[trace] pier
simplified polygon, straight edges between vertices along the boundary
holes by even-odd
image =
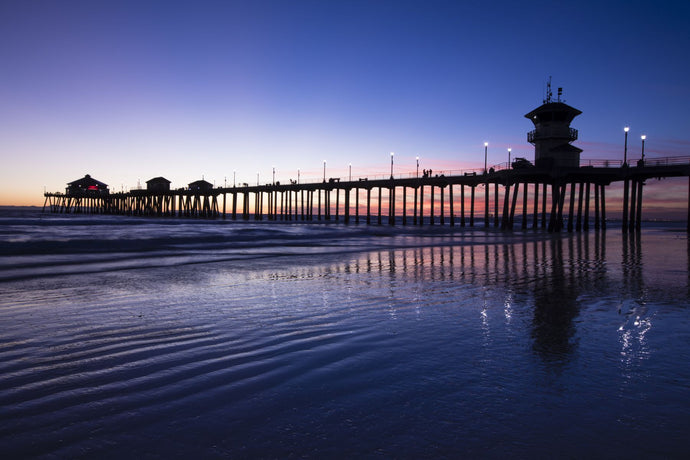
[[[690,177],[690,156],[649,159],[634,166],[609,165],[605,162],[585,161],[580,167],[562,167],[555,170],[533,166],[514,169],[505,164],[492,167],[486,172],[469,171],[458,175],[345,181],[333,178],[321,182],[233,186],[215,188],[211,186],[173,190],[155,188],[116,193],[95,189],[69,189],[64,193],[45,193],[44,211],[55,213],[79,213],[161,217],[216,218],[237,220],[304,221],[325,221],[377,225],[426,225],[475,226],[479,210],[483,226],[509,230],[514,229],[518,213],[521,228],[543,228],[553,232],[606,229],[606,195],[608,187],[618,182],[623,184],[623,230],[640,230],[644,208],[643,191],[647,181],[675,177]],[[477,200],[477,189],[481,189],[484,195],[480,210]],[[690,223],[690,182],[689,178],[688,213]]]
[[[690,156],[645,159],[643,135],[641,158],[629,164],[627,156],[627,126],[622,161],[580,159],[582,150],[572,144],[578,137],[578,131],[569,125],[581,112],[561,101],[562,88],[558,88],[557,100],[553,98],[550,80],[543,104],[523,116],[534,124],[534,130],[527,133],[527,141],[534,145],[534,164],[523,158],[489,168],[487,164],[487,143],[484,143],[484,169],[433,175],[425,171],[420,178],[418,170],[404,177],[395,177],[393,173],[393,157],[391,153],[391,174],[389,178],[326,179],[325,166],[323,180],[319,182],[281,184],[277,182],[253,186],[247,185],[217,188],[202,179],[189,184],[187,188],[170,190],[170,180],[159,177],[147,181],[147,188],[118,193],[109,193],[107,185],[88,176],[70,183],[65,193],[45,193],[44,209],[54,213],[90,213],[144,216],[155,216],[284,221],[328,221],[376,224],[475,226],[476,210],[483,211],[483,226],[509,230],[514,229],[518,212],[521,228],[544,228],[551,232],[606,229],[606,188],[619,181],[623,186],[623,231],[639,231],[642,223],[644,186],[648,180],[690,176]],[[477,189],[481,189],[483,210],[478,209]],[[690,182],[688,200],[688,229],[690,233]]]

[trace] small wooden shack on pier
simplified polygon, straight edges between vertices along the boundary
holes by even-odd
[[[202,179],[201,179],[188,184],[188,190],[195,192],[207,192],[213,189],[213,184],[209,183],[209,182]]]
[[[80,195],[84,196],[93,195],[104,195],[109,193],[108,185],[93,178],[88,173],[84,177],[68,183],[65,194],[75,196]]]
[[[146,181],[147,187],[147,191],[152,193],[161,192],[170,192],[170,185],[171,181],[159,176]]]

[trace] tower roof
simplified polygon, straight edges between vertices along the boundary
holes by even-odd
[[[570,122],[573,118],[582,113],[581,111],[570,106],[562,102],[547,102],[528,113],[525,117],[536,123],[536,122],[549,121],[557,121]]]

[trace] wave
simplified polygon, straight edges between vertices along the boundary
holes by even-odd
[[[247,261],[287,256],[295,257],[307,255],[334,254],[397,248],[484,244],[503,244],[563,237],[540,231],[503,232],[490,228],[431,225],[422,226],[347,224],[331,221],[311,222],[234,221],[87,215],[63,215],[45,214],[32,210],[0,212],[0,281],[62,275],[84,274],[110,271],[217,262]]]
[[[357,225],[345,225],[335,222],[310,223],[294,222],[250,222],[136,218],[117,216],[48,216],[31,211],[22,216],[4,216],[0,218],[0,281],[73,274],[84,274],[108,271],[216,262],[258,260],[272,257],[309,255],[329,253],[333,254],[396,247],[408,247],[443,243],[443,238],[449,238],[456,243],[457,232],[448,227],[429,227],[425,228]],[[472,233],[465,231],[463,238],[469,240]],[[431,243],[429,237],[442,238]]]

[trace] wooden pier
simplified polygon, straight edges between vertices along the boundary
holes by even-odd
[[[475,226],[476,188],[483,189],[483,226],[510,230],[515,228],[515,214],[519,212],[521,228],[543,228],[552,232],[606,229],[606,190],[611,184],[621,182],[623,186],[623,230],[640,231],[643,212],[643,192],[646,181],[674,177],[690,177],[690,157],[653,158],[635,166],[613,167],[587,165],[579,167],[551,169],[532,167],[516,169],[491,169],[486,173],[468,172],[460,175],[348,181],[333,179],[321,182],[261,185],[198,189],[160,190],[134,190],[124,193],[106,193],[102,190],[69,190],[65,193],[45,193],[44,209],[54,213],[80,213],[146,216],[285,221],[327,221],[374,224]],[[689,181],[688,204],[688,222],[690,222],[690,185]]]
[[[573,145],[579,134],[569,123],[582,112],[561,100],[562,88],[558,88],[557,99],[553,98],[550,78],[543,104],[525,115],[535,128],[527,134],[527,141],[535,146],[534,165],[522,157],[511,164],[488,168],[486,163],[488,142],[484,144],[484,170],[433,176],[429,173],[394,179],[392,157],[390,178],[373,180],[364,179],[341,181],[338,177],[326,180],[325,173],[322,182],[261,185],[217,188],[202,179],[191,183],[184,189],[170,190],[170,182],[162,176],[148,180],[146,190],[138,189],[125,193],[109,193],[105,184],[88,176],[70,183],[65,193],[46,193],[44,207],[55,213],[90,213],[147,216],[165,216],[282,221],[339,221],[371,224],[434,225],[475,226],[477,188],[483,189],[483,226],[510,230],[514,228],[516,211],[522,215],[519,220],[522,229],[528,228],[531,213],[531,228],[544,228],[551,232],[589,230],[606,228],[606,190],[611,184],[621,182],[623,186],[622,225],[624,232],[641,230],[644,186],[647,180],[690,176],[690,156],[644,159],[644,135],[640,160],[631,164],[627,161],[628,128],[624,128],[625,140],[622,162],[580,160],[581,149]],[[688,200],[688,229],[690,233],[690,182]]]

